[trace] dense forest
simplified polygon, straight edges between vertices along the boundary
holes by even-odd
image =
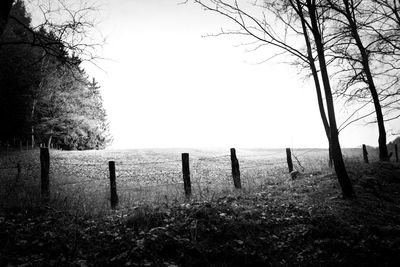
[[[49,146],[56,146],[66,150],[102,149],[111,141],[105,110],[103,106],[98,84],[94,78],[90,78],[80,66],[82,61],[78,55],[69,53],[63,43],[59,42],[54,33],[42,27],[36,28],[32,26],[30,15],[27,11],[22,1],[16,1],[12,7],[11,14],[14,19],[9,21],[0,39],[0,142],[4,145],[29,144],[30,148],[42,144]],[[40,35],[41,39],[34,39]]]

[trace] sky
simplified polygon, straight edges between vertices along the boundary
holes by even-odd
[[[233,28],[231,23],[217,14],[205,11],[193,3],[179,4],[179,0],[112,0],[104,2],[95,30],[106,36],[106,43],[98,53],[104,59],[97,62],[98,67],[88,63],[83,64],[86,71],[99,82],[114,142],[110,148],[155,148],[190,147],[194,148],[211,147],[248,147],[269,148],[292,147],[300,148],[327,147],[327,142],[319,114],[315,91],[312,83],[301,76],[297,68],[276,60],[257,64],[272,55],[269,51],[249,52],[247,47],[239,44],[246,42],[230,36],[218,37],[204,37],[220,32],[222,28]],[[356,147],[365,144],[377,146],[377,126],[358,123],[347,128],[339,134],[342,147]],[[337,113],[339,123],[346,118],[339,106]],[[389,125],[387,130],[396,129]]]

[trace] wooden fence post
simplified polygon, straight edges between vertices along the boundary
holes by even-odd
[[[189,198],[191,195],[191,186],[190,175],[189,158],[189,154],[187,153],[182,153],[182,169],[184,185],[184,189],[186,198]]]
[[[115,166],[115,162],[113,161],[109,161],[109,165],[110,181],[110,188],[111,198],[110,196],[111,208],[114,209],[115,209],[118,204],[118,198],[116,184],[116,177]]]
[[[398,163],[399,162],[398,153],[398,147],[396,143],[395,145],[395,152],[396,162]]]
[[[230,150],[231,156],[232,173],[232,177],[234,182],[234,185],[236,189],[241,189],[240,171],[239,164],[236,154],[236,152],[235,148],[231,148]]]
[[[290,174],[293,170],[293,166],[291,154],[291,150],[290,148],[286,148],[287,161],[289,172]]]
[[[49,201],[50,196],[49,179],[50,159],[49,153],[49,149],[47,148],[40,148],[40,152],[41,172],[41,192],[42,200],[47,201],[45,202]]]
[[[363,158],[365,163],[369,163],[368,157],[368,153],[366,147],[366,145],[364,144],[362,145],[363,153]]]
[[[19,162],[17,164],[17,181],[21,180],[20,179],[21,171],[21,166]]]

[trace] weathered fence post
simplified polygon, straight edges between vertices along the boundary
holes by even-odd
[[[49,149],[47,148],[40,148],[40,152],[41,172],[41,192],[42,200],[47,201],[45,202],[49,201],[50,196],[49,179],[50,159],[49,153]]]
[[[399,162],[398,153],[398,147],[396,143],[395,145],[395,152],[396,162],[398,163]]]
[[[366,145],[364,144],[362,145],[363,153],[363,158],[365,163],[369,163],[368,157],[368,153],[366,147]]]
[[[111,198],[110,196],[111,208],[114,209],[115,209],[118,204],[118,198],[116,184],[116,179],[115,162],[113,161],[109,161],[109,165],[110,181],[110,188]]]
[[[21,171],[21,166],[19,162],[17,164],[17,181],[21,180],[20,179]]]
[[[239,164],[236,154],[236,152],[235,148],[231,148],[230,150],[231,156],[232,174],[232,176],[234,183],[235,188],[240,189],[241,189],[240,171]]]
[[[286,148],[287,161],[289,172],[290,174],[293,170],[293,166],[291,154],[291,150],[290,148]]]
[[[182,153],[182,169],[184,185],[184,189],[186,198],[189,198],[191,195],[191,186],[190,175],[189,158],[189,154],[187,153]]]

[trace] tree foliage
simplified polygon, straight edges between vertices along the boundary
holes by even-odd
[[[100,149],[105,147],[110,140],[109,131],[106,116],[97,82],[93,79],[92,81],[80,66],[81,60],[78,56],[69,53],[67,48],[58,41],[54,33],[42,27],[34,30],[30,24],[31,20],[22,1],[15,1],[10,15],[16,20],[9,20],[0,39],[0,44],[11,43],[15,42],[15,45],[0,45],[0,102],[0,122],[2,126],[0,132],[0,141],[5,142],[17,139],[22,141],[29,140],[37,143],[56,144],[66,149]],[[48,42],[45,47],[31,45],[34,37],[32,31],[38,32],[41,36],[45,36]],[[48,54],[49,47],[58,53]]]

